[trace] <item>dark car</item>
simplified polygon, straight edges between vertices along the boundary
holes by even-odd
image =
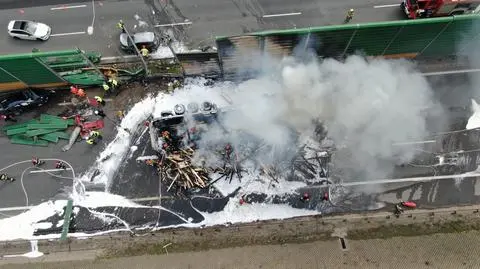
[[[46,91],[40,92],[39,90],[38,92],[31,90],[24,90],[6,94],[0,97],[0,114],[13,114],[17,115],[33,107],[37,107],[47,103],[49,99],[48,95]]]
[[[151,52],[155,51],[159,46],[160,44],[160,38],[153,32],[142,32],[132,35],[132,38],[136,47],[140,50],[144,46]],[[120,36],[120,44],[122,49],[128,52],[133,53],[135,52],[135,49],[131,41],[126,33],[122,33]]]

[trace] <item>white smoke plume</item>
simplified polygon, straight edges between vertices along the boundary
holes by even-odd
[[[387,175],[392,172],[394,165],[408,162],[415,156],[416,152],[412,145],[398,146],[393,144],[423,139],[427,134],[426,111],[432,108],[441,111],[425,78],[414,70],[414,66],[405,61],[368,60],[358,56],[352,56],[341,62],[331,59],[320,62],[315,60],[307,63],[299,62],[292,58],[284,59],[274,69],[265,71],[257,78],[240,83],[234,89],[230,88],[228,94],[233,102],[234,112],[227,114],[221,121],[222,128],[211,129],[201,137],[203,145],[229,141],[235,145],[255,140],[262,140],[275,150],[257,156],[267,163],[283,158],[289,159],[292,146],[298,147],[299,141],[294,133],[299,134],[303,137],[313,137],[314,126],[312,122],[317,119],[326,126],[329,138],[333,139],[337,147],[333,160],[334,169],[340,173],[339,177],[346,181],[376,179]]]

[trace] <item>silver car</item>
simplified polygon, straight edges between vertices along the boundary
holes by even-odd
[[[10,36],[17,39],[32,40],[38,40],[45,41],[49,39],[51,34],[51,27],[45,24],[37,22],[24,20],[13,20],[9,22],[7,29]]]
[[[160,44],[160,40],[158,36],[154,33],[152,32],[141,32],[133,35],[132,38],[135,45],[139,50],[144,46],[151,52],[155,51],[158,47]],[[120,36],[120,44],[122,49],[126,51],[131,53],[135,52],[135,48],[134,46],[128,37],[127,33],[122,33]]]

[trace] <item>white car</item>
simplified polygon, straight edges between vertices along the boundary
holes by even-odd
[[[9,35],[16,39],[33,40],[38,40],[45,41],[49,39],[51,34],[51,29],[48,25],[41,23],[32,21],[20,20],[13,20],[9,22],[8,27],[7,27]]]

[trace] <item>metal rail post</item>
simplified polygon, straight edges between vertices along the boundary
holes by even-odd
[[[432,44],[433,44],[434,41],[447,29],[452,22],[453,22],[454,18],[448,23],[448,24],[444,26],[440,32],[423,48],[418,54],[418,56],[421,56],[426,49]]]
[[[404,25],[402,25],[402,26],[397,32],[387,45],[383,51],[381,55],[383,56],[393,43],[397,38],[404,28]]]
[[[104,79],[105,81],[106,79],[106,78],[103,72],[101,72],[99,68],[83,53],[83,51],[78,48],[75,48],[78,50],[81,57],[88,62],[89,65],[94,68],[97,72],[101,74],[101,75]]]
[[[306,52],[308,48],[309,43],[311,35],[311,32],[310,29],[306,38],[304,48],[303,47],[304,52]]]
[[[356,35],[356,34],[358,30],[359,26],[357,23],[357,26],[355,30],[352,34],[343,52],[341,56],[341,58],[343,58],[347,52],[351,44],[351,43]]]

